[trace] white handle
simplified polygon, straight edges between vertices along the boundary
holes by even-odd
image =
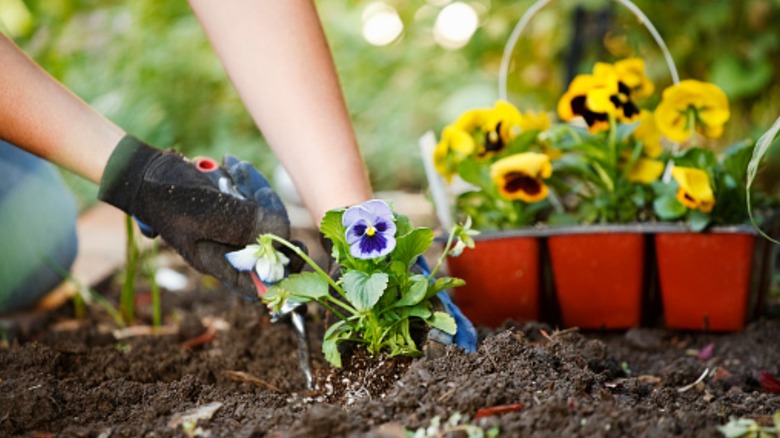
[[[553,0],[537,0],[524,14],[518,22],[510,35],[505,46],[499,72],[499,98],[508,102],[507,89],[508,73],[513,52],[519,38],[531,19],[544,7]],[[629,9],[649,31],[660,48],[664,56],[674,84],[679,84],[679,78],[677,70],[671,55],[664,41],[654,26],[645,14],[631,0],[615,0]]]

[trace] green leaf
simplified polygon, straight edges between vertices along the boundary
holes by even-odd
[[[278,286],[288,290],[294,297],[301,298],[305,298],[316,301],[325,298],[329,293],[329,286],[328,281],[319,274],[312,272],[305,272],[292,275],[280,282]]]
[[[699,210],[691,210],[688,216],[687,222],[689,227],[693,231],[697,232],[702,231],[711,223],[712,219],[711,215],[707,213],[702,212]]]
[[[520,153],[528,152],[533,144],[535,143],[540,131],[538,130],[530,130],[523,132],[509,143],[506,147],[495,159],[498,159]]]
[[[327,212],[321,222],[320,229],[322,235],[333,243],[333,251],[337,254],[330,254],[337,258],[338,254],[348,247],[345,234],[346,228],[343,226],[341,221],[344,210],[340,209],[338,210],[331,210]]]
[[[756,230],[766,238],[776,244],[780,244],[779,242],[766,234],[756,223],[753,213],[750,189],[758,171],[759,165],[766,154],[769,148],[780,131],[780,117],[778,117],[770,129],[759,138],[753,151],[752,156],[747,168],[746,199],[748,212],[751,222]]]
[[[464,286],[466,283],[465,281],[459,278],[449,277],[440,277],[435,280],[430,286],[427,293],[426,298],[429,298],[443,290],[448,289]]]
[[[453,317],[446,312],[436,311],[430,318],[426,320],[429,325],[446,333],[451,335],[455,334],[457,330],[457,326],[455,321]]]
[[[423,254],[431,245],[434,238],[434,234],[432,230],[428,228],[418,228],[403,236],[399,237],[396,241],[396,247],[391,255],[392,259],[400,261],[405,264],[407,268],[412,265],[419,255]]]
[[[396,228],[396,235],[401,236],[405,235],[415,229],[413,225],[407,216],[401,214],[395,213],[394,217]]]
[[[457,167],[457,172],[464,181],[475,185],[484,190],[492,186],[492,181],[489,175],[487,166],[485,166],[472,159],[468,158],[463,160]]]
[[[753,145],[748,142],[739,142],[728,147],[723,154],[722,161],[722,167],[724,171],[736,181],[741,184],[745,183],[748,166],[752,155]]]
[[[431,311],[423,304],[408,307],[404,307],[394,310],[400,318],[404,318],[417,317],[421,319],[426,320],[432,316]]]
[[[416,275],[411,278],[412,284],[408,291],[404,292],[400,299],[392,306],[394,307],[409,306],[417,304],[425,298],[428,287],[428,279],[421,275]]]
[[[338,344],[343,341],[345,337],[348,337],[349,333],[345,330],[349,328],[345,323],[345,321],[339,321],[328,328],[323,338],[322,349],[323,354],[326,360],[335,367],[340,368],[342,365],[341,356],[338,350]]]
[[[387,273],[375,273],[370,275],[364,272],[356,271],[349,271],[343,277],[343,285],[349,302],[359,311],[364,312],[372,309],[381,297],[387,286],[389,278]]]
[[[687,208],[682,204],[673,196],[662,196],[654,200],[653,205],[654,210],[658,217],[668,221],[678,219],[687,213]]]

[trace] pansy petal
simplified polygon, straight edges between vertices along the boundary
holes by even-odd
[[[257,254],[260,246],[255,244],[251,244],[241,250],[230,252],[225,254],[226,258],[233,267],[240,271],[248,271],[254,268],[258,258]]]
[[[370,224],[367,224],[365,220],[361,219],[352,224],[348,227],[345,234],[347,242],[350,245],[360,240],[364,236],[367,229]]]
[[[392,219],[393,215],[392,211],[389,206],[386,202],[378,199],[374,199],[365,202],[360,206],[372,214],[375,218],[380,217],[388,219]]]

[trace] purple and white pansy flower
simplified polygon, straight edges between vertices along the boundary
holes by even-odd
[[[384,256],[392,252],[396,245],[395,235],[396,231],[393,214],[388,204],[381,200],[375,199],[349,208],[342,214],[342,225],[347,228],[345,233],[347,242],[350,246],[350,253],[353,257],[363,259],[372,259]]]
[[[273,245],[270,237],[263,235],[258,238],[257,244],[247,245],[244,249],[227,253],[225,255],[230,264],[239,271],[249,271],[254,270],[261,281],[267,284],[275,283],[283,279],[285,275],[285,266],[289,264],[290,260],[286,255],[276,250]]]

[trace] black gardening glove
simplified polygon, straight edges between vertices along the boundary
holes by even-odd
[[[257,299],[256,289],[248,273],[236,271],[223,256],[228,252],[238,250],[255,241],[260,233],[273,233],[288,239],[291,230],[286,211],[279,197],[273,192],[265,178],[251,164],[226,156],[223,166],[213,166],[212,173],[199,170],[197,166],[174,151],[162,151],[147,145],[132,136],[126,136],[121,140],[108,161],[100,187],[99,199],[115,206],[133,216],[144,225],[145,234],[157,233],[189,263],[199,271],[215,276],[231,288],[253,299]]]

